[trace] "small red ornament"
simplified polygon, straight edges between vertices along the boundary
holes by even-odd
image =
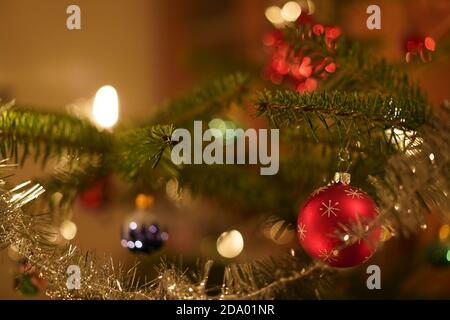
[[[297,231],[300,243],[304,249],[310,256],[321,260],[333,267],[351,267],[361,264],[370,258],[375,251],[380,239],[381,228],[377,221],[378,210],[373,200],[363,191],[348,184],[349,180],[349,174],[343,174],[347,179],[339,179],[334,184],[317,189],[307,200],[299,212],[297,223]]]
[[[89,209],[98,209],[102,207],[106,201],[108,197],[108,193],[109,181],[108,177],[101,177],[96,180],[87,188],[81,191],[79,195],[79,200],[83,206]]]

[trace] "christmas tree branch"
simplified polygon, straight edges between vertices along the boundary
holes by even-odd
[[[130,130],[119,137],[117,147],[109,162],[113,164],[113,168],[117,169],[122,176],[128,180],[134,180],[140,177],[144,177],[148,180],[152,180],[151,175],[157,177],[163,175],[170,177],[177,175],[177,168],[172,162],[170,156],[170,148],[172,145],[171,136],[174,129],[173,125],[154,125],[148,127]]]
[[[80,160],[76,161],[67,161],[66,163],[60,164],[55,168],[55,172],[47,178],[39,179],[39,183],[45,188],[46,192],[44,195],[48,200],[51,209],[57,208],[61,209],[70,209],[80,191],[89,187],[99,178],[105,176],[110,170],[102,157],[96,161],[92,161],[92,159],[86,159],[87,161]],[[59,199],[54,199],[53,195],[58,192],[62,197]]]
[[[304,190],[312,190],[320,186],[325,178],[324,174],[335,160],[333,157],[324,156],[319,158],[301,156],[301,151],[296,152],[286,157],[280,164],[280,171],[274,176],[260,176],[259,171],[259,166],[230,165],[226,166],[218,165],[186,165],[181,169],[179,177],[181,186],[188,189],[194,196],[204,196],[217,201],[233,210],[239,210],[250,215],[275,215],[283,219],[292,220],[298,209],[299,203],[305,195]],[[305,168],[314,168],[314,170],[305,170]]]
[[[112,146],[112,136],[105,132],[99,132],[94,126],[87,122],[67,115],[30,111],[6,110],[2,109],[0,113],[0,149],[2,157],[8,157],[14,159],[22,164],[29,155],[30,149],[34,149],[34,160],[42,159],[44,163],[52,155],[60,156],[66,153],[76,155],[90,153],[95,153],[100,154],[105,152]],[[21,147],[24,151],[19,151]]]
[[[247,75],[236,73],[224,77],[192,91],[189,95],[174,100],[163,106],[161,111],[152,118],[152,124],[173,124],[178,127],[191,128],[194,120],[211,119],[211,117],[229,106],[233,102],[240,102],[244,96],[248,94],[249,88],[249,78]]]
[[[411,81],[404,68],[389,63],[385,60],[374,57],[370,54],[357,42],[348,43],[346,39],[342,39],[338,44],[336,59],[337,67],[336,72],[329,77],[324,83],[322,87],[323,91],[331,92],[335,90],[349,92],[363,92],[373,94],[379,94],[385,96],[389,95],[400,96],[414,100],[420,100],[426,103],[426,95],[420,89],[416,82]]]
[[[422,100],[413,100],[403,97],[375,95],[354,92],[354,93],[337,92],[307,93],[302,94],[291,91],[280,91],[272,92],[267,90],[260,93],[256,102],[256,108],[259,115],[266,116],[272,125],[278,128],[303,125],[317,141],[317,133],[319,129],[336,132],[341,142],[350,133],[356,135],[360,138],[365,137],[370,141],[377,134],[384,134],[384,130],[388,128],[397,128],[401,130],[415,130],[426,122],[428,118],[428,107]]]
[[[236,209],[254,214],[256,212],[263,214],[274,212],[284,216],[291,214],[296,201],[290,202],[291,198],[287,192],[279,192],[285,189],[279,176],[260,176],[258,170],[260,169],[240,166],[210,166],[204,165],[202,166],[185,166],[180,173],[180,180],[183,187],[188,188],[191,193],[196,196],[203,196],[217,200],[225,205],[232,206],[236,206]]]
[[[120,132],[114,135],[106,132],[101,132],[87,121],[63,114],[16,110],[11,110],[11,106],[6,106],[0,109],[0,151],[3,156],[12,158],[23,163],[30,155],[31,148],[35,153],[34,161],[42,158],[44,164],[50,156],[61,156],[67,154],[74,158],[82,154],[96,154],[104,157],[104,163],[114,170],[118,170],[125,178],[132,180],[144,171],[157,178],[159,174],[171,176],[176,175],[176,169],[171,163],[168,150],[171,144],[170,138],[173,127],[169,125],[159,125],[159,123],[175,123],[179,126],[191,126],[193,121],[205,118],[226,108],[234,101],[239,102],[247,93],[249,80],[248,76],[237,73],[222,78],[195,90],[187,96],[169,102],[162,111],[155,116],[152,121],[155,125],[130,130],[124,133]],[[159,163],[159,172],[153,172]]]
[[[249,76],[237,73],[224,77],[192,91],[189,95],[171,101],[158,113],[151,119],[154,125],[129,131],[119,138],[117,157],[122,160],[116,163],[116,167],[126,179],[131,180],[144,176],[150,181],[156,182],[160,176],[173,177],[178,175],[178,168],[172,164],[170,157],[170,150],[172,146],[171,135],[175,126],[183,128],[191,128],[194,120],[209,119],[214,115],[226,108],[233,102],[240,102],[249,90]],[[158,166],[159,173],[153,170]]]

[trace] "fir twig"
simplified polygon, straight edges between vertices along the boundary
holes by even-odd
[[[213,115],[229,107],[232,102],[240,102],[249,90],[249,76],[240,73],[236,73],[224,77],[194,90],[188,95],[174,100],[161,107],[161,111],[154,116],[152,122],[154,124],[173,124],[179,127],[187,128],[191,127],[194,120],[208,119]]]
[[[266,116],[272,125],[279,128],[302,125],[307,128],[311,135],[317,139],[317,133],[319,129],[338,133],[340,137],[342,132],[352,132],[360,139],[365,138],[370,142],[375,135],[383,135],[386,128],[396,128],[402,130],[414,130],[426,123],[429,113],[428,105],[420,100],[414,100],[400,96],[387,96],[359,93],[355,92],[351,93],[339,92],[306,93],[302,94],[291,91],[280,91],[272,92],[267,90],[260,93],[256,102],[257,114]]]
[[[34,149],[34,161],[41,159],[44,163],[51,155],[60,156],[66,152],[74,155],[94,153],[104,153],[110,149],[113,144],[111,135],[105,132],[98,131],[94,126],[87,122],[67,115],[30,111],[21,111],[5,110],[0,113],[0,151],[2,156],[11,158],[18,162],[23,163],[28,156],[31,149]]]
[[[151,176],[146,175],[151,173],[158,166],[159,170],[158,175],[175,176],[177,173],[177,167],[171,162],[170,155],[170,149],[172,145],[171,136],[174,129],[173,125],[156,125],[148,127],[131,130],[122,135],[119,139],[118,148],[109,160],[118,171],[128,180],[133,180],[139,177],[144,177],[151,180]]]

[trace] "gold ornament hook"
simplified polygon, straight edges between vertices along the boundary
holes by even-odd
[[[336,172],[334,175],[333,182],[335,183],[339,183],[350,184],[351,178],[351,177],[350,173],[344,172]]]

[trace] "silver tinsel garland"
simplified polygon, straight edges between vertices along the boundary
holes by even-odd
[[[406,235],[427,227],[426,222],[426,214],[430,213],[441,214],[447,221],[450,217],[450,107],[448,100],[433,118],[430,123],[417,132],[405,132],[401,135],[402,139],[398,145],[401,151],[391,157],[385,167],[385,175],[381,177],[369,177],[371,183],[375,187],[381,214],[381,222],[393,230]]]
[[[41,195],[44,191],[42,187],[28,182],[19,185],[9,190],[5,189],[6,182],[0,179],[0,248],[12,247],[38,271],[40,277],[47,280],[46,293],[52,299],[125,299],[129,300],[142,299],[181,299],[185,300],[208,299],[267,299],[276,298],[281,291],[285,297],[289,287],[298,295],[299,289],[307,297],[318,293],[317,288],[328,272],[326,266],[318,263],[305,265],[304,261],[293,253],[281,259],[239,265],[235,264],[226,266],[222,286],[215,288],[208,285],[208,278],[213,262],[207,261],[198,273],[189,276],[185,270],[181,270],[172,265],[163,262],[158,269],[159,275],[156,279],[146,283],[138,279],[136,266],[127,271],[120,267],[116,268],[111,258],[106,256],[100,257],[71,245],[60,247],[49,241],[52,237],[50,216],[43,214],[32,214],[26,209],[27,204]],[[69,266],[77,266],[80,271],[80,287],[75,289],[67,285],[69,275],[67,271]],[[14,165],[9,165],[2,161],[0,167],[1,171],[14,169]]]

